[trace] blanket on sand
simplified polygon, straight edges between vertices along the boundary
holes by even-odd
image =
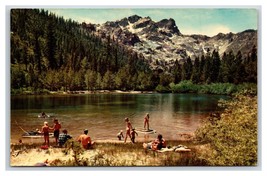
[[[169,146],[165,148],[160,149],[162,150],[156,150],[159,152],[189,152],[192,150],[190,149],[186,146],[182,145],[177,145],[179,146],[175,146],[171,147]]]

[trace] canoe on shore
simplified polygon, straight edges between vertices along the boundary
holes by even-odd
[[[43,134],[41,133],[31,132],[27,132],[29,133],[25,133],[21,136],[24,138],[39,138],[43,137]],[[49,133],[49,137],[54,137],[54,134],[53,133]]]

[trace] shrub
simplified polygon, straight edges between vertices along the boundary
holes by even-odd
[[[172,92],[175,93],[196,93],[198,89],[198,86],[192,83],[192,81],[184,80],[186,81],[181,81],[180,83],[175,85],[174,83],[171,83],[170,86]]]
[[[170,92],[170,89],[167,87],[160,85],[159,84],[156,88],[156,91],[162,93],[166,93]]]
[[[229,102],[221,101],[219,105],[225,107],[225,111],[221,114],[221,118],[214,119],[210,119],[205,125],[199,128],[196,132],[196,139],[201,142],[210,144],[211,148],[209,155],[202,156],[208,161],[208,165],[225,166],[253,166],[257,165],[257,97],[251,97],[243,96],[239,95]]]

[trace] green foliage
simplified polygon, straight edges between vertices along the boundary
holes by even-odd
[[[167,87],[160,85],[158,85],[155,90],[158,92],[162,93],[166,93],[170,92],[170,89]]]
[[[75,163],[77,166],[81,165],[80,160],[80,155],[83,154],[84,150],[84,149],[80,143],[72,139],[68,139],[70,140],[67,140],[65,144],[64,143],[65,149],[62,151],[67,155],[68,153],[69,155],[71,151],[72,153],[72,155],[74,159]]]
[[[206,92],[204,93],[213,94],[221,94],[230,95],[236,92],[237,92],[236,85],[229,83],[211,83],[213,84],[206,85],[205,90]],[[203,90],[202,92],[204,92]]]
[[[203,126],[199,128],[196,132],[196,139],[201,142],[210,144],[211,148],[208,154],[202,154],[205,159],[208,163],[208,165],[221,166],[253,166],[257,165],[257,133],[257,97],[251,97],[238,95],[231,101],[221,101],[219,105],[225,108],[225,111],[221,114],[220,118],[210,117],[208,122]]]
[[[216,83],[200,85],[194,84],[193,85],[192,81],[182,81],[178,84],[171,83],[169,86],[170,86],[170,90],[174,93],[199,93],[212,94],[231,95],[237,94],[248,95],[253,95],[253,96],[257,95],[257,85],[252,83],[246,83],[237,85],[229,83]]]
[[[242,95],[253,96],[257,95],[257,84],[249,83],[243,83],[245,84],[238,85],[237,88],[238,91],[237,92]]]
[[[170,87],[173,93],[193,93],[197,92],[197,87],[196,85],[191,82],[193,81],[189,81],[185,80],[187,81],[182,81],[178,84],[174,84],[172,83],[171,82]]]
[[[47,89],[53,91],[61,90],[68,91],[81,90],[88,89],[93,90],[105,88],[112,89],[120,89],[127,90],[132,89],[137,85],[139,72],[149,72],[150,69],[146,60],[139,54],[110,38],[110,36],[99,36],[93,33],[91,29],[87,27],[87,24],[80,24],[74,21],[65,19],[47,11],[36,9],[11,9],[11,62],[12,66],[11,71],[11,89],[19,89],[23,87],[33,87],[36,89]],[[104,75],[106,75],[104,84],[102,84]],[[110,79],[112,85],[107,85]],[[146,85],[141,85],[141,87],[149,87]],[[118,83],[115,85],[115,78]],[[113,76],[108,77],[109,74]]]
[[[64,91],[109,89],[134,90],[156,90],[160,92],[164,92],[169,91],[169,84],[173,82],[176,85],[171,88],[171,92],[197,92],[222,94],[231,94],[236,92],[236,87],[230,84],[257,83],[257,46],[251,47],[251,54],[244,57],[241,52],[231,51],[220,57],[218,51],[209,52],[200,59],[197,57],[194,61],[189,57],[184,58],[169,65],[161,65],[163,69],[155,70],[151,70],[149,63],[151,59],[145,59],[143,55],[125,46],[109,36],[100,36],[94,33],[95,29],[88,27],[93,24],[80,23],[70,20],[65,19],[42,9],[11,9],[11,33],[10,37],[11,51],[11,85],[12,93],[19,93],[21,88],[32,88],[35,90],[46,89],[52,91],[64,90]],[[231,83],[224,88],[216,87],[213,83]],[[201,88],[194,86],[201,84],[212,84],[211,86]],[[192,87],[185,82],[179,82],[182,81],[192,81]],[[160,59],[157,63],[161,63]]]

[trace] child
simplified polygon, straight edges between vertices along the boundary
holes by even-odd
[[[139,136],[138,135],[138,134],[135,130],[135,128],[133,128],[131,132],[131,139],[132,143],[135,143],[135,135]]]
[[[118,139],[120,140],[125,137],[123,135],[123,130],[119,130],[121,131],[117,134]]]
[[[44,139],[45,143],[44,144],[48,146],[49,146],[49,131],[50,129],[48,125],[48,122],[44,122],[44,126],[42,128],[42,132],[44,136]]]

